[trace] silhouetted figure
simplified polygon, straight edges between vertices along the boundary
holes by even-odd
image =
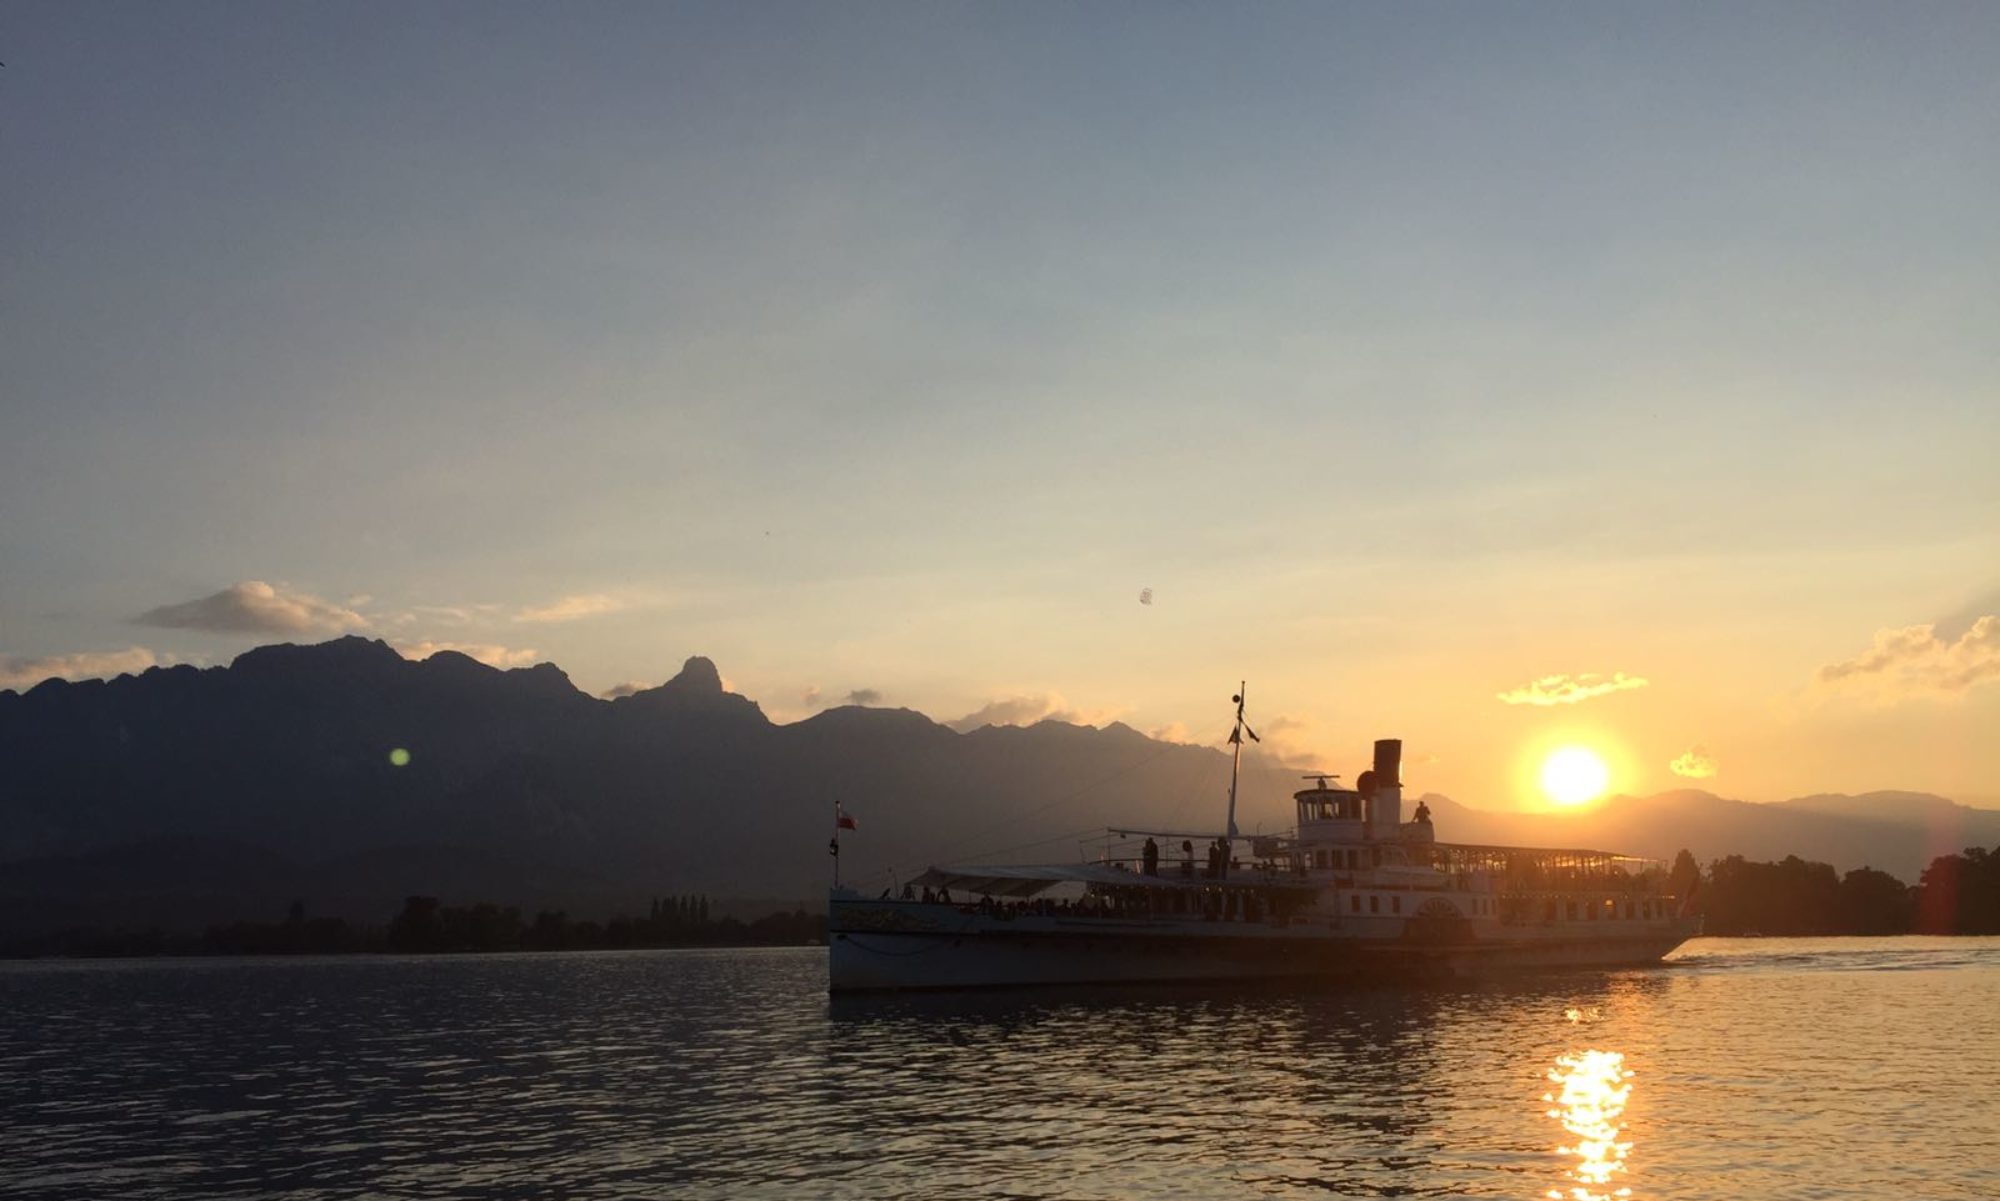
[[[1152,876],[1158,875],[1159,856],[1159,847],[1155,840],[1149,836],[1143,845],[1142,851],[1143,869],[1145,874]]]
[[[1420,800],[1414,814],[1414,819],[1417,823],[1427,825],[1431,823],[1431,811],[1424,802]]]
[[[914,899],[913,886],[907,883],[903,885],[901,893],[901,900],[908,901]]]
[[[1184,840],[1182,844],[1183,855],[1182,876],[1187,877],[1193,877],[1193,849],[1191,840]]]

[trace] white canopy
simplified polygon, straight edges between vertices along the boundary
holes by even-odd
[[[1180,874],[1177,866],[1163,864],[1161,875],[1146,875],[1109,864],[1080,863],[1048,865],[975,865],[931,867],[911,882],[921,887],[939,887],[972,895],[1026,898],[1062,883],[1194,890],[1211,887],[1264,888],[1276,886],[1309,890],[1314,886],[1302,879],[1242,869],[1222,880]]]

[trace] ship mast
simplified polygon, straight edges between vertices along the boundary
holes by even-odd
[[[1238,782],[1243,738],[1246,734],[1252,742],[1261,741],[1253,729],[1248,726],[1244,715],[1246,687],[1247,681],[1239,682],[1239,691],[1231,698],[1236,705],[1235,724],[1229,739],[1233,748],[1232,773],[1229,792],[1226,831],[1226,837],[1232,840],[1238,836],[1236,813]]]

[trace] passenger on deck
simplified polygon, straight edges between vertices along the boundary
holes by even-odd
[[[905,883],[901,891],[901,899],[907,901],[914,899],[913,885]]]
[[[1143,868],[1144,874],[1151,876],[1158,876],[1159,848],[1155,840],[1149,836],[1143,844],[1142,853]]]
[[[1431,824],[1431,811],[1424,802],[1419,801],[1414,814],[1414,819],[1418,824]]]
[[[1184,857],[1182,868],[1182,876],[1187,877],[1193,876],[1193,860],[1192,855],[1193,849],[1191,840],[1184,840],[1182,846]]]

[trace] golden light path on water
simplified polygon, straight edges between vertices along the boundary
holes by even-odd
[[[1558,1147],[1557,1153],[1575,1159],[1566,1173],[1572,1183],[1546,1194],[1553,1201],[1601,1201],[1632,1196],[1630,1186],[1610,1187],[1617,1176],[1623,1175],[1632,1142],[1619,1139],[1624,1129],[1621,1119],[1631,1092],[1632,1071],[1626,1068],[1622,1052],[1588,1049],[1559,1055],[1547,1078],[1558,1087],[1542,1097],[1554,1107],[1546,1111],[1575,1141]],[[1573,1025],[1585,1019],[1585,1013],[1572,1009],[1565,1015]]]

